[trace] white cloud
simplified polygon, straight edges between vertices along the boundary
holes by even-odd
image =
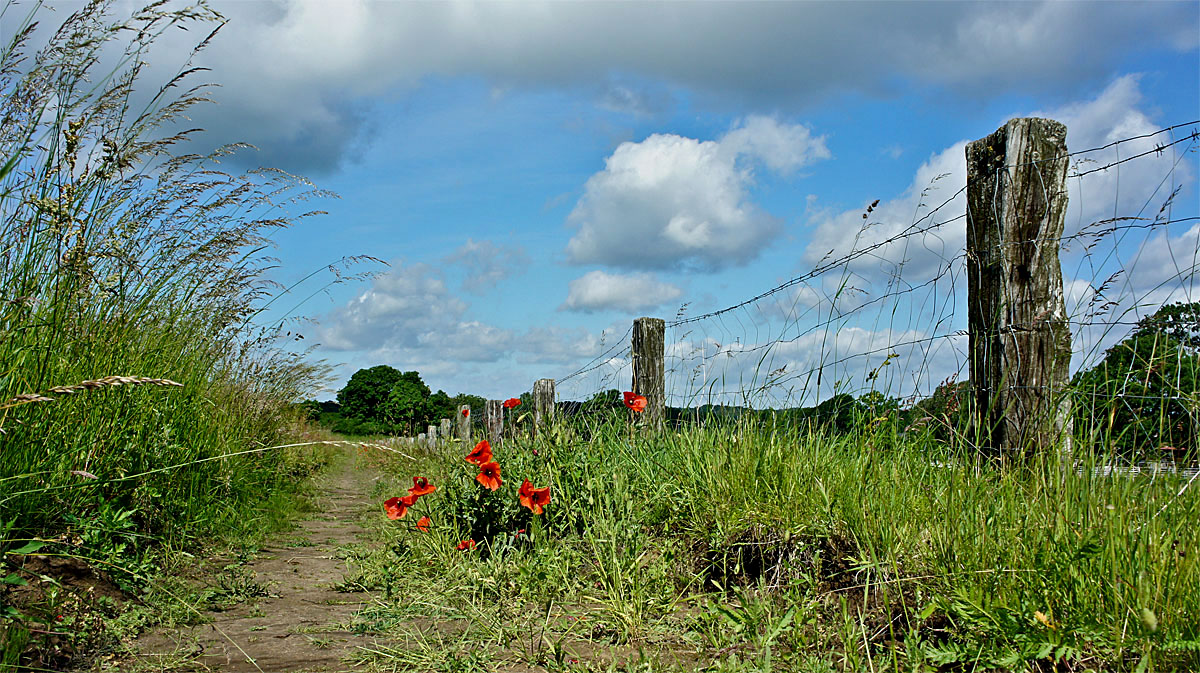
[[[749,263],[779,231],[779,221],[748,200],[754,173],[745,163],[757,161],[776,171],[789,171],[830,156],[823,137],[814,137],[805,126],[784,124],[768,118],[750,117],[717,141],[702,141],[669,134],[655,134],[640,142],[623,142],[606,161],[605,169],[587,180],[585,191],[567,221],[579,230],[567,245],[567,258],[574,263],[592,263],[635,269],[721,268]]]
[[[475,293],[481,293],[493,287],[503,280],[526,271],[530,263],[529,255],[521,247],[504,247],[487,240],[475,241],[469,238],[465,243],[444,259],[446,263],[459,266],[467,271],[462,283],[463,289]]]
[[[370,286],[345,306],[334,311],[325,322],[319,338],[324,347],[334,350],[367,350],[389,345],[415,347],[430,335],[455,324],[466,309],[466,304],[450,294],[444,282],[427,264],[415,264],[393,270],[375,277]]]
[[[648,310],[679,298],[684,293],[681,289],[671,284],[659,281],[650,273],[638,273],[625,275],[608,273],[601,271],[592,271],[569,283],[568,297],[561,308],[566,310],[588,312],[607,310],[619,310],[629,312]]]
[[[890,96],[900,85],[935,85],[957,96],[1074,90],[1093,85],[1130,56],[1151,48],[1185,51],[1196,49],[1196,3],[559,3],[409,3],[360,0],[282,0],[278,2],[214,1],[213,5],[231,20],[198,64],[213,68],[222,105],[197,112],[196,121],[223,140],[245,140],[264,148],[254,160],[307,172],[336,164],[359,138],[367,119],[360,107],[364,97],[415,86],[430,77],[482,77],[498,89],[593,86],[599,81],[616,83],[602,95],[601,104],[646,110],[629,79],[773,109],[810,104],[850,90],[872,96]],[[166,36],[184,50],[195,35]]]

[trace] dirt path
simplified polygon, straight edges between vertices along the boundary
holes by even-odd
[[[369,474],[356,469],[354,457],[342,454],[327,473],[317,478],[317,512],[297,522],[297,529],[266,542],[254,556],[238,568],[237,580],[251,592],[268,594],[238,604],[225,611],[207,613],[207,623],[169,631],[155,630],[139,636],[135,645],[139,653],[131,663],[130,670],[315,673],[353,670],[346,658],[377,642],[373,634],[350,631],[353,614],[371,601],[370,593],[337,591],[351,573],[340,549],[363,541],[365,531],[357,522],[366,511],[378,508],[368,496],[372,483]]]

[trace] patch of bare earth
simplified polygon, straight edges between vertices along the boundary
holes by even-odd
[[[285,671],[289,673],[347,671],[354,667],[346,661],[361,650],[384,641],[361,629],[350,630],[354,614],[372,600],[369,593],[340,590],[352,571],[338,550],[361,541],[366,532],[356,523],[365,511],[376,508],[368,496],[372,478],[355,467],[353,459],[340,461],[340,465],[318,479],[318,513],[296,523],[297,529],[263,546],[257,555],[245,564],[247,585],[267,594],[236,605],[225,611],[206,613],[205,623],[171,630],[152,630],[142,635],[133,643],[137,654],[125,662],[121,670],[219,671],[231,673]]]

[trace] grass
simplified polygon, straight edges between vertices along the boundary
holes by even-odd
[[[0,666],[62,667],[81,648],[94,647],[100,630],[84,624],[90,614],[113,617],[112,606],[89,604],[59,574],[85,574],[88,585],[145,597],[166,589],[157,572],[180,553],[197,552],[213,539],[251,537],[281,525],[294,508],[295,484],[325,460],[320,449],[285,445],[299,428],[287,407],[323,379],[325,369],[284,347],[285,327],[255,322],[278,289],[265,280],[271,261],[261,254],[269,233],[292,222],[285,207],[315,193],[305,180],[267,169],[232,176],[215,164],[231,147],[203,157],[178,151],[192,132],[179,130],[187,109],[205,101],[203,86],[189,88],[195,72],[186,62],[167,86],[140,81],[147,54],[156,38],[172,27],[213,25],[221,18],[206,7],[150,7],[125,20],[113,16],[113,2],[96,1],[62,17],[60,28],[34,33],[35,21],[48,18],[38,4],[0,4],[0,16],[15,36],[0,48],[0,364],[0,657]],[[160,618],[173,619],[164,603]],[[67,626],[73,635],[53,636]]]
[[[1050,460],[1006,470],[950,453],[926,438],[862,434],[833,438],[789,428],[732,424],[641,436],[617,420],[581,428],[563,425],[535,440],[509,440],[494,453],[505,474],[505,485],[484,497],[513,502],[519,480],[551,481],[553,500],[543,516],[532,521],[504,505],[487,528],[465,515],[481,492],[458,452],[394,464],[395,481],[377,490],[380,501],[407,489],[409,474],[427,473],[440,489],[417,505],[436,522],[430,533],[416,532],[414,512],[399,521],[374,520],[378,549],[359,561],[357,583],[381,593],[386,600],[359,616],[370,629],[390,633],[406,645],[367,656],[382,669],[454,670],[468,654],[503,665],[536,665],[552,670],[873,671],[996,670],[1190,670],[1200,665],[1200,562],[1196,557],[1200,495],[1175,477],[1096,477],[1090,469],[1062,470]],[[474,532],[479,546],[473,553],[456,551],[455,543]]]

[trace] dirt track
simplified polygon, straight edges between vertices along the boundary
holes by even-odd
[[[174,630],[153,630],[136,639],[137,656],[121,669],[142,670],[315,673],[354,670],[347,658],[377,642],[374,634],[349,631],[353,614],[371,600],[370,593],[337,591],[351,573],[346,561],[339,557],[339,547],[361,542],[364,531],[357,523],[364,511],[378,509],[370,499],[371,475],[356,469],[354,459],[345,456],[317,480],[317,512],[297,522],[297,529],[265,543],[256,555],[243,565],[249,586],[263,588],[270,595],[239,603],[226,611],[207,613],[208,623]]]

